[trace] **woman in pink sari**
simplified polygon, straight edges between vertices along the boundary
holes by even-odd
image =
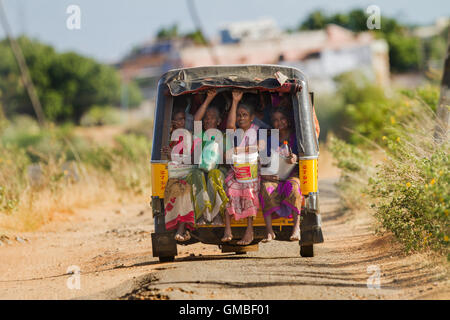
[[[245,183],[238,182],[235,177],[235,173],[232,167],[229,171],[225,180],[226,190],[229,201],[227,204],[225,218],[225,231],[221,242],[230,242],[233,238],[231,227],[231,215],[236,220],[247,219],[247,227],[243,238],[236,243],[239,245],[249,245],[253,240],[253,219],[257,213],[259,205],[258,192],[259,194],[259,174],[258,181]],[[243,96],[243,92],[233,91],[232,94],[233,99],[227,122],[227,129],[232,129],[236,130],[238,125],[245,133],[250,129],[258,130],[258,127],[252,123],[255,116],[253,107],[247,104],[239,103]],[[248,145],[256,145],[256,141],[248,141]],[[243,141],[239,147],[245,147],[245,137]],[[228,151],[234,151],[233,147]],[[256,139],[256,131],[254,136]]]

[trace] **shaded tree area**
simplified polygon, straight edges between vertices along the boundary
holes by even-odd
[[[85,57],[73,52],[59,53],[52,47],[23,36],[16,39],[21,48],[45,115],[48,120],[60,122],[67,121],[79,122],[81,116],[93,106],[114,106],[120,104],[121,95],[121,81],[118,73],[113,67],[97,62],[93,59]],[[33,109],[25,88],[21,80],[19,69],[7,40],[2,40],[0,44],[0,102],[7,117],[18,113],[34,115]],[[138,91],[133,90],[134,94],[130,97],[129,106],[138,106],[143,98]]]

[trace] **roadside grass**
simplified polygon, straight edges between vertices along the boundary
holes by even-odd
[[[344,206],[353,209],[369,208],[376,220],[376,231],[380,234],[391,233],[403,246],[406,252],[421,252],[430,251],[446,257],[450,262],[449,244],[450,226],[448,214],[450,203],[450,165],[449,152],[450,146],[448,138],[438,143],[434,138],[435,127],[438,122],[434,113],[435,107],[420,97],[427,93],[423,89],[417,94],[404,95],[400,101],[401,105],[386,114],[384,129],[377,140],[379,144],[368,140],[364,144],[352,145],[334,137],[330,140],[330,149],[341,171],[341,176],[338,187]],[[380,159],[373,159],[375,153]]]
[[[21,231],[35,230],[52,220],[59,214],[72,214],[76,208],[87,207],[95,203],[109,201],[114,202],[145,201],[150,191],[150,140],[143,135],[131,134],[120,134],[115,137],[112,145],[101,145],[74,134],[74,127],[70,125],[56,127],[51,125],[41,130],[31,118],[21,117],[7,123],[3,122],[0,128],[0,229],[11,229]]]

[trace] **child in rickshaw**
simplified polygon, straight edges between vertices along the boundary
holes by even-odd
[[[234,220],[247,219],[247,227],[243,237],[237,244],[240,245],[249,245],[253,240],[253,219],[257,214],[259,203],[258,197],[259,187],[259,175],[258,181],[243,183],[237,181],[233,168],[228,171],[227,177],[225,178],[226,190],[229,201],[226,208],[224,237],[220,240],[223,242],[230,242],[233,238],[231,227],[231,217],[234,216]],[[227,129],[234,129],[241,128],[245,133],[250,129],[258,130],[258,126],[252,123],[255,116],[254,108],[251,104],[245,103],[240,103],[244,92],[232,91],[232,105],[228,116],[227,125]],[[233,140],[233,148],[229,149],[226,153],[232,152],[237,147],[245,147],[247,140],[248,146],[256,145],[256,141],[249,141],[244,138],[239,146],[235,146]],[[254,136],[256,137],[256,131]]]

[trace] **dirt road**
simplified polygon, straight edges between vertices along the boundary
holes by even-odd
[[[80,211],[71,216],[64,216],[37,232],[18,235],[29,241],[17,241],[14,234],[8,234],[9,240],[0,247],[0,299],[206,299],[425,299],[429,298],[450,299],[450,286],[445,268],[434,263],[425,255],[403,255],[398,247],[390,242],[389,238],[374,236],[371,227],[371,217],[366,213],[355,214],[340,212],[333,179],[322,179],[319,183],[321,195],[322,224],[325,242],[315,247],[315,258],[300,258],[298,243],[278,242],[260,244],[259,251],[244,255],[222,254],[217,247],[200,244],[178,248],[179,255],[173,263],[160,264],[157,258],[152,258],[150,234],[154,228],[150,210],[143,204],[105,205]],[[367,287],[369,276],[373,281],[374,290]],[[376,288],[377,271],[379,272],[380,288]],[[71,265],[80,270],[79,279],[75,269]],[[75,270],[75,274],[67,273]]]

